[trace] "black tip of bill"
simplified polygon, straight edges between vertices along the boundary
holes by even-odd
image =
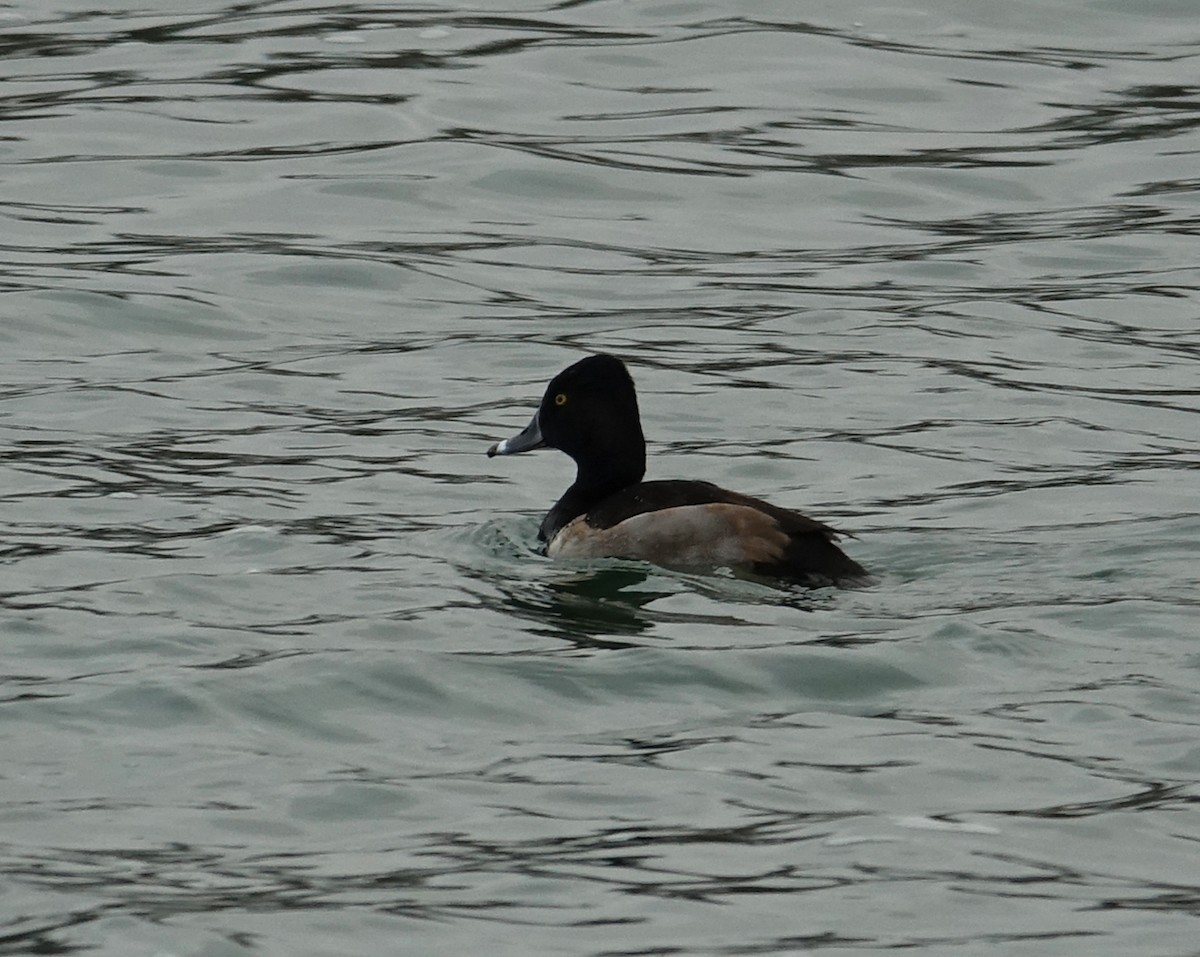
[[[543,447],[545,442],[541,433],[538,418],[536,413],[528,426],[517,435],[501,441],[491,446],[486,453],[489,458],[499,455],[515,454],[532,450]]]

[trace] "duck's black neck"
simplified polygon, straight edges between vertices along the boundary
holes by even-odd
[[[613,460],[603,463],[579,463],[576,479],[544,518],[539,533],[539,539],[548,542],[568,523],[583,514],[612,494],[641,481],[645,473],[645,455],[643,446],[642,454],[619,464]]]

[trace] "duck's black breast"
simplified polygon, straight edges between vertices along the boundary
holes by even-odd
[[[614,556],[642,559],[666,566],[728,566],[804,582],[842,582],[866,578],[866,571],[836,546],[838,531],[799,513],[703,481],[675,480],[636,483],[606,496],[556,533],[548,544],[548,553],[555,557],[587,557]]]

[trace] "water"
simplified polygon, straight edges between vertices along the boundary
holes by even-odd
[[[2,565],[0,954],[227,955],[723,955],[906,951],[930,955],[1195,955],[1200,913],[1197,428],[1200,39],[1193,0],[758,4],[604,2],[474,7],[192,1],[144,6],[53,1],[0,8],[4,85],[0,101]],[[552,564],[532,551],[537,521],[571,476],[554,453],[487,461],[485,447],[524,424],[548,377],[589,350],[626,356],[639,384],[654,477],[706,477],[855,531],[846,549],[879,575],[872,589],[808,594],[630,563]]]

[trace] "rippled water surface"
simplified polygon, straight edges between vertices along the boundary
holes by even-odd
[[[476,6],[200,0],[133,5],[51,0],[0,4],[0,529],[0,955],[777,955],[815,952],[1185,957],[1200,938],[1200,659],[1197,582],[1200,553],[1200,16],[1193,0],[574,3]],[[625,356],[639,385],[654,477],[701,477],[805,511],[857,534],[846,549],[878,575],[869,589],[804,593],[628,562],[552,564],[533,549],[538,518],[572,477],[557,453],[488,461],[485,447],[525,424],[547,378],[588,351]]]

